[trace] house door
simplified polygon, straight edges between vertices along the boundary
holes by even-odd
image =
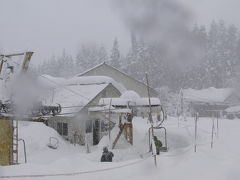
[[[100,120],[95,120],[93,124],[93,145],[97,145],[99,143],[100,139]]]

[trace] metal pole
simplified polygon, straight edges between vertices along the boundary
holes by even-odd
[[[53,104],[54,98],[55,90],[53,88],[52,92],[52,96],[51,101]]]
[[[27,163],[26,152],[26,147],[24,139],[20,139],[17,141],[22,141],[23,142],[24,150],[25,163]]]
[[[110,143],[111,136],[110,123],[111,125],[110,121],[111,123],[110,114],[111,114],[110,110],[112,102],[112,98],[110,101],[109,108],[109,119],[108,117],[109,123],[108,133],[109,135],[109,141]]]
[[[0,74],[1,74],[3,66],[4,61],[2,56],[1,58],[0,56],[0,62],[1,60],[0,65]]]
[[[180,120],[179,113],[179,109],[177,107],[177,111],[178,121],[178,129],[180,126]]]
[[[219,136],[219,112],[217,112],[217,139]]]
[[[196,113],[195,122],[195,137],[194,148],[194,152],[198,151],[197,150],[197,124],[198,116]]]
[[[148,94],[149,106],[149,112],[150,110],[149,114],[151,115],[152,111],[151,106],[151,102],[150,93],[149,86],[148,75],[146,72],[147,89]],[[148,116],[151,117],[149,119],[151,124],[152,122],[152,116]]]
[[[183,105],[183,93],[181,88],[180,93],[180,99],[181,113],[182,117],[184,112]]]
[[[16,128],[17,126],[16,131],[16,138],[17,148],[16,159],[16,163],[18,163],[18,118],[16,121]]]
[[[152,135],[152,139],[154,136],[153,125],[152,112],[151,105],[150,92],[149,87],[148,74],[146,73],[147,88],[148,93],[149,105],[149,120],[151,124]],[[156,168],[157,166],[156,153],[155,155],[154,153],[153,158],[154,156],[154,162]]]
[[[211,148],[213,148],[214,134],[214,127],[215,129],[214,124],[214,119],[212,119],[212,127],[211,140]]]

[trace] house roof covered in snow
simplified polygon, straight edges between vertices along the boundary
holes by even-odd
[[[88,76],[74,77],[67,79],[59,77],[55,77],[48,75],[44,74],[44,75],[39,76],[38,80],[40,84],[41,84],[45,87],[52,88],[58,88],[63,86],[76,85],[80,85],[105,84],[112,84],[122,93],[126,92],[126,88],[121,84],[117,82],[110,77],[104,76]]]
[[[240,111],[240,105],[236,106],[233,106],[226,109],[225,108],[225,112],[230,113],[239,113]]]
[[[135,79],[124,72],[103,62],[103,63],[100,64],[82,73],[76,75],[77,77],[84,76],[89,76],[100,75],[109,76],[111,77],[118,82],[123,84],[126,88],[126,89],[131,90],[137,91],[141,96],[146,97],[147,97],[147,85],[144,83],[140,81]],[[158,92],[152,88],[150,86],[150,95],[153,97],[158,97]]]
[[[75,77],[68,79],[61,78],[57,78],[47,75],[45,75],[40,78],[43,84],[46,86],[53,88],[52,98],[48,98],[47,102],[44,103],[51,104],[59,104],[63,107],[62,108],[61,114],[65,115],[69,114],[69,116],[73,115],[78,112],[84,107],[90,103],[94,98],[106,88],[111,85],[113,86],[120,92],[125,90],[123,86],[120,85],[112,79],[107,77],[98,76],[84,77]]]
[[[119,98],[101,98],[99,102],[99,105],[107,105],[111,104],[113,106],[126,106],[130,105],[137,106],[149,106],[149,99],[144,97],[140,97],[136,92],[132,91],[127,91]],[[153,106],[160,105],[160,99],[158,98],[150,98],[151,104]]]
[[[219,89],[212,87],[210,87],[210,88],[198,90],[192,89],[186,89],[182,90],[182,95],[185,100],[193,102],[198,102],[215,103],[224,103],[227,98],[234,92],[234,89],[232,88],[223,88]]]
[[[74,114],[78,112],[84,107],[88,104],[101,92],[110,84],[92,84],[90,85],[71,85],[65,86],[61,88],[57,88],[54,93],[53,101],[55,104],[59,104],[62,106],[62,110],[61,114],[65,114],[67,113]]]

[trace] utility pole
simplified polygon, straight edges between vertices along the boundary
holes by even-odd
[[[152,111],[151,104],[150,91],[149,86],[148,75],[146,72],[146,76],[147,88],[148,93],[149,105],[149,120],[151,124],[151,130],[152,138],[153,140],[154,135],[153,126]],[[157,165],[156,154],[153,154],[154,160],[155,167],[157,167]],[[152,140],[152,144],[154,141]],[[153,149],[152,152],[153,153]],[[152,146],[153,148],[153,145]]]
[[[213,148],[214,137],[215,125],[213,117],[212,119],[212,127],[211,140],[211,148]]]
[[[197,150],[197,125],[198,115],[196,112],[195,123],[195,135],[194,148],[194,152],[198,151]]]
[[[221,112],[217,111],[217,138],[219,138],[219,121],[220,113]]]
[[[111,123],[111,119],[110,115],[111,113],[111,109],[112,99],[110,99],[109,110],[108,124],[108,129],[109,141],[110,143],[111,137],[111,128],[110,130]]]

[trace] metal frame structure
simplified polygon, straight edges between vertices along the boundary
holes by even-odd
[[[22,141],[23,143],[24,151],[24,155],[25,163],[27,163],[26,149],[26,145],[25,140],[20,138],[19,140],[18,138],[18,141]]]
[[[167,150],[168,149],[167,142],[167,131],[165,127],[161,127],[157,126],[158,127],[151,127],[148,129],[149,143],[149,149],[151,152],[151,130],[154,131],[154,129],[159,129],[159,130],[163,129],[164,131],[164,141],[165,139],[164,143]]]
[[[0,133],[9,133],[11,137],[11,144],[9,145],[2,145],[1,150],[4,151],[9,152],[5,155],[8,156],[9,156],[9,162],[3,162],[3,165],[11,165],[18,164],[18,142],[21,141],[23,142],[24,148],[25,163],[27,162],[26,157],[26,147],[25,142],[23,139],[19,139],[18,136],[18,121],[11,111],[11,115],[5,114],[6,115],[4,115],[0,113],[1,118],[2,118],[9,121],[7,121],[4,123],[7,125],[11,124],[11,132],[8,132],[7,130]],[[33,52],[26,52],[24,53],[2,54],[0,54],[0,75],[2,72],[3,64],[9,60],[12,60],[10,59],[3,59],[6,58],[10,58],[14,56],[20,56],[24,55],[23,63],[21,65],[20,75],[24,73],[28,70],[29,63],[33,54]],[[1,102],[1,111],[5,112],[6,113],[6,111],[11,110],[13,104],[2,104]],[[13,108],[12,111],[14,110]]]

